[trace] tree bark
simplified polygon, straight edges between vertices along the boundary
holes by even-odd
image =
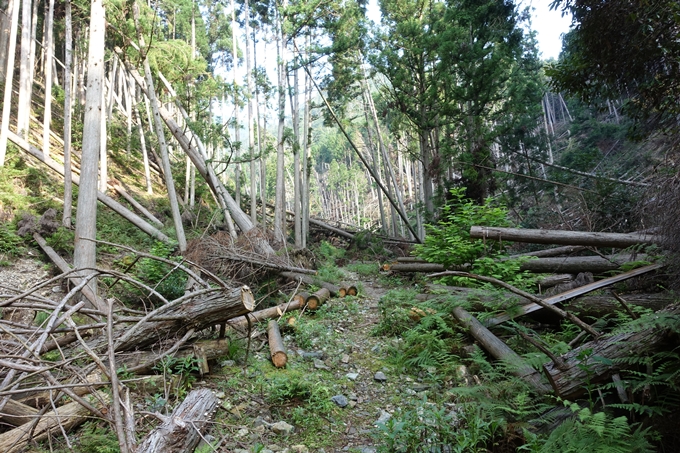
[[[276,320],[269,320],[267,331],[270,351],[272,361],[275,367],[280,368],[284,367],[287,362],[287,356],[286,349],[283,343],[278,323]]]
[[[101,127],[101,115],[103,115],[102,96],[104,77],[105,36],[106,30],[105,8],[102,0],[92,0],[90,16],[90,32],[89,39],[87,88],[83,129],[80,180],[76,217],[76,223],[74,253],[74,268],[79,269],[89,269],[80,274],[81,277],[93,272],[96,265],[96,222],[98,167]],[[97,295],[97,284],[96,279],[92,279],[89,286],[93,293]]]
[[[186,398],[161,425],[150,433],[140,442],[137,453],[153,453],[157,452],[172,453],[184,453],[193,451],[203,437],[202,432],[207,429],[219,402],[213,391],[209,389],[198,389],[191,391]]]
[[[307,307],[311,310],[316,310],[327,301],[330,297],[330,291],[326,288],[322,288],[310,295],[309,295],[306,301]]]
[[[335,285],[330,283],[317,281],[317,280],[310,276],[291,272],[281,272],[280,275],[294,281],[300,281],[308,285],[316,285],[320,286],[329,290],[331,296],[337,297],[339,293],[339,287]]]
[[[142,205],[138,202],[118,183],[114,182],[113,186],[114,190],[133,206],[136,210],[145,216],[153,223],[160,227],[164,226],[162,222],[158,219],[149,211]]]
[[[526,381],[540,393],[547,393],[549,389],[542,381],[541,375],[530,366],[517,354],[504,343],[494,335],[475,318],[461,307],[455,307],[453,310],[454,317],[466,327],[468,328],[469,332],[492,356],[507,363],[510,368],[512,373]]]
[[[13,86],[13,79],[17,36],[20,4],[19,0],[9,0],[8,11],[11,15],[9,41],[6,62],[5,75],[5,80],[3,100],[2,119],[0,126],[0,166],[4,166],[9,129],[11,106],[11,101]]]
[[[43,153],[46,159],[50,159],[50,130],[51,116],[52,94],[52,84],[53,80],[52,75],[53,51],[53,28],[54,6],[54,0],[49,0],[48,5],[48,13],[45,22],[45,29],[47,33],[45,41],[44,81],[45,85],[44,115],[43,124]]]
[[[40,441],[45,439],[52,434],[62,434],[61,428],[67,431],[83,423],[89,419],[89,411],[77,402],[71,402],[43,415],[32,431],[28,426],[23,425],[4,433],[0,434],[0,451],[7,453],[12,453],[22,451],[28,444],[29,440],[36,441]],[[109,403],[110,397],[103,392],[98,392],[87,399],[91,402],[103,406]]]
[[[606,358],[613,362],[628,357],[640,357],[658,349],[663,342],[669,339],[670,333],[667,329],[661,329],[656,325],[652,325],[641,331],[610,336],[586,343],[562,356],[565,367],[561,370],[556,368],[552,362],[544,364],[543,368],[557,396],[567,399],[572,399],[584,394],[588,385],[603,381],[613,374],[619,371],[620,367],[604,360],[591,360],[592,357]],[[662,319],[680,314],[680,305],[676,305],[658,313]],[[587,357],[583,358],[585,352]]]
[[[632,245],[657,243],[661,239],[657,236],[644,233],[630,233],[626,234],[614,233],[583,232],[556,230],[519,229],[494,227],[472,226],[470,230],[470,237],[478,239],[488,239],[545,244],[576,245],[601,247],[625,248]]]
[[[281,316],[286,313],[291,311],[300,309],[305,306],[306,297],[302,298],[302,295],[306,295],[308,293],[300,293],[300,297],[295,296],[294,300],[289,303],[284,303],[276,306],[250,313],[246,316],[242,316],[232,319],[227,322],[227,325],[231,327],[243,329],[248,328],[248,318],[252,324],[258,322],[271,318]]]
[[[601,273],[618,269],[624,264],[635,261],[644,261],[647,255],[641,254],[619,254],[602,257],[598,256],[568,257],[540,258],[530,260],[522,263],[520,266],[521,271],[529,271],[537,273],[579,273],[584,272]]]
[[[23,403],[10,399],[7,402],[0,415],[0,420],[5,423],[8,423],[14,426],[19,426],[30,422],[38,418],[39,411],[36,409]]]
[[[152,312],[134,326],[125,331],[121,337],[116,340],[116,351],[130,350],[145,346],[169,335],[182,335],[189,329],[201,330],[216,325],[221,324],[231,319],[250,312],[254,309],[255,301],[252,293],[247,286],[233,288],[225,288],[207,295],[195,296],[183,301],[179,299]],[[164,320],[154,322],[153,316],[162,316]]]
[[[72,184],[71,161],[71,133],[72,129],[71,125],[72,111],[72,66],[73,36],[71,6],[71,0],[65,0],[65,56],[64,79],[64,165],[63,173],[64,179],[64,205],[62,221],[63,226],[67,228],[71,228],[72,208]]]

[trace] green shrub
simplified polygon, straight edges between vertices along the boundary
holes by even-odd
[[[23,239],[16,234],[16,227],[10,223],[2,223],[0,226],[0,254],[10,257],[15,257],[22,254]]]
[[[480,206],[464,196],[465,188],[451,189],[451,198],[442,209],[441,220],[435,225],[426,225],[428,233],[423,244],[414,246],[415,254],[429,262],[442,264],[447,267],[470,266],[471,272],[496,278],[519,287],[525,287],[532,282],[527,272],[520,272],[521,260],[500,260],[508,244],[507,242],[477,240],[470,238],[469,230],[472,225],[479,225],[493,227],[505,227],[510,225],[507,208],[490,197]],[[446,283],[469,286],[469,280],[448,277]]]

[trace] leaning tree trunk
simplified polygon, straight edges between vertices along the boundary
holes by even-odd
[[[49,0],[48,13],[45,22],[45,29],[47,33],[45,44],[44,78],[45,88],[44,113],[43,126],[43,152],[46,159],[50,159],[50,127],[51,119],[52,91],[52,84],[53,80],[52,76],[53,44],[53,27],[54,5],[54,0]]]
[[[2,121],[0,125],[0,166],[4,166],[8,137],[11,106],[11,101],[13,85],[14,64],[16,49],[16,43],[18,31],[19,7],[19,0],[10,0],[8,7],[11,15],[9,39],[8,52],[6,60],[6,68],[0,68],[0,69],[6,69],[2,116]]]

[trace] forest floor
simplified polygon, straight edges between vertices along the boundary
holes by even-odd
[[[247,345],[248,332],[231,332],[234,339],[234,354],[211,364],[211,373],[202,376],[182,372],[176,368],[159,370],[168,377],[165,391],[137,395],[135,406],[138,434],[144,434],[155,425],[155,418],[140,414],[157,412],[168,413],[191,388],[211,388],[221,400],[208,440],[212,446],[201,445],[197,450],[241,453],[296,452],[375,452],[380,442],[379,426],[400,409],[413,408],[430,393],[442,390],[417,376],[398,372],[388,359],[390,347],[400,340],[374,335],[375,326],[380,322],[380,298],[400,283],[378,274],[378,263],[363,263],[360,267],[376,269],[370,276],[344,270],[345,281],[359,287],[359,296],[332,298],[317,311],[294,311],[288,315],[296,317],[296,328],[287,328],[281,320],[284,343],[289,352],[286,368],[278,369],[271,363],[264,324],[255,325]],[[49,278],[52,266],[40,260],[37,251],[0,268],[0,287],[26,289]],[[70,442],[82,446],[78,451],[90,451],[89,433],[107,431],[107,424],[91,422],[85,427],[70,434]],[[63,288],[56,284],[41,288],[40,295],[56,300],[64,296]],[[62,440],[55,444],[40,451],[60,451],[59,445],[66,447]],[[111,451],[100,446],[94,445],[96,451]],[[180,384],[172,375],[180,375]]]

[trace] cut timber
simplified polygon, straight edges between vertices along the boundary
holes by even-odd
[[[387,270],[395,272],[415,272],[413,273],[423,272],[427,273],[432,272],[441,272],[447,269],[443,265],[435,263],[417,262],[411,263],[401,263],[391,264]]]
[[[176,359],[196,358],[200,361],[204,360],[209,361],[228,355],[230,346],[230,340],[226,338],[199,341],[185,346],[170,356]],[[140,350],[116,354],[116,365],[120,367],[124,366],[127,370],[138,374],[142,374],[151,372],[156,363],[164,357],[153,351]]]
[[[397,260],[398,263],[425,263],[428,262],[424,259],[417,257],[412,257],[408,256],[410,257],[398,257]]]
[[[116,342],[116,350],[121,351],[139,348],[171,335],[182,335],[189,329],[201,330],[216,325],[224,323],[231,319],[250,312],[254,309],[255,303],[254,297],[250,289],[246,286],[235,288],[225,288],[213,291],[210,295],[195,296],[181,302],[163,306],[148,315],[140,322],[126,331]],[[165,320],[154,321],[154,316],[161,317]]]
[[[584,246],[563,246],[554,248],[530,252],[523,253],[510,256],[506,259],[515,259],[527,256],[542,257],[554,257],[564,255],[566,255],[585,250],[587,248]]]
[[[342,285],[344,286],[340,286],[338,292],[338,297],[343,298],[347,296],[348,295],[348,291],[346,286]]]
[[[584,272],[601,273],[618,269],[623,264],[635,261],[644,261],[647,256],[643,254],[619,254],[604,257],[598,256],[563,257],[543,258],[532,259],[521,264],[519,269],[539,273],[577,273]]]
[[[659,242],[661,237],[646,233],[630,233],[626,234],[616,233],[581,232],[573,231],[505,228],[495,227],[472,226],[470,230],[470,238],[487,239],[544,244],[575,245],[602,247],[623,248],[639,244],[650,244]]]
[[[28,445],[29,440],[34,441],[40,441],[46,439],[49,435],[56,434],[61,435],[63,428],[66,432],[89,419],[89,411],[77,402],[71,402],[60,407],[55,411],[51,411],[43,414],[38,422],[33,429],[29,429],[32,423],[20,426],[4,433],[0,434],[0,450],[4,453],[11,453],[21,451]],[[110,397],[103,392],[99,392],[88,397],[89,402],[99,407],[108,404]]]
[[[561,370],[557,369],[552,362],[544,365],[544,370],[557,396],[567,399],[572,399],[586,392],[587,385],[604,380],[619,370],[611,363],[627,357],[643,357],[654,351],[658,350],[660,345],[669,338],[669,332],[664,329],[660,329],[656,322],[651,322],[654,324],[639,332],[615,335],[586,343],[562,356],[565,367]],[[675,305],[657,313],[656,320],[663,320],[680,315],[680,305]],[[581,358],[584,351],[588,351],[588,356],[604,358],[609,360],[594,360]]]
[[[276,320],[269,320],[267,331],[270,351],[272,361],[275,367],[280,368],[285,366],[287,362],[287,355],[281,335],[278,323]]]
[[[547,393],[549,389],[542,380],[540,374],[530,366],[516,353],[494,335],[469,313],[460,307],[453,308],[453,316],[466,327],[467,327],[470,333],[492,356],[507,363],[514,374],[529,383],[538,393]]]
[[[575,279],[575,275],[571,274],[559,274],[555,275],[552,275],[545,277],[538,282],[539,289],[544,289],[556,286],[560,284],[571,282]]]
[[[632,270],[618,275],[594,282],[584,286],[570,290],[560,294],[544,299],[543,303],[549,305],[553,305],[588,293],[593,291],[652,271],[661,268],[662,265],[655,264]],[[488,327],[493,326],[526,314],[539,310],[544,307],[536,303],[533,303],[520,307],[519,311],[507,312],[494,318],[487,319],[484,324]]]
[[[347,289],[347,295],[350,296],[357,296],[358,292],[358,290],[356,286],[350,285]]]
[[[246,316],[242,316],[232,319],[227,322],[227,326],[245,329],[248,328],[249,323],[247,318],[253,323],[267,319],[281,316],[290,311],[296,310],[304,307],[305,301],[296,296],[290,303],[284,303],[276,306],[250,313],[246,318]],[[307,295],[307,293],[299,293],[298,296]]]
[[[9,399],[0,413],[0,421],[10,424],[14,426],[19,426],[32,421],[38,417],[39,411],[32,407],[12,399]]]
[[[154,453],[158,452],[169,453],[183,453],[193,451],[203,437],[203,432],[208,426],[220,401],[210,389],[199,389],[191,391],[186,398],[159,427],[148,434],[141,442],[136,451],[138,453]]]
[[[309,296],[309,293],[305,292],[299,292],[293,297],[293,301],[298,303],[300,307],[305,306],[304,305],[306,301]]]
[[[325,282],[319,281],[307,275],[300,274],[292,272],[281,272],[280,275],[294,281],[300,281],[308,285],[316,285],[328,289],[332,297],[338,297],[339,291],[339,287],[333,284]]]
[[[306,302],[307,306],[310,310],[316,310],[328,300],[330,296],[330,291],[326,288],[322,288],[317,291],[308,297]]]

